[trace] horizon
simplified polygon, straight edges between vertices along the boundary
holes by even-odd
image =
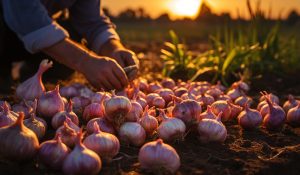
[[[142,0],[133,0],[129,1],[125,0],[103,0],[102,3],[102,7],[108,8],[110,12],[114,15],[116,15],[128,8],[132,9],[143,8],[147,14],[149,14],[151,18],[156,18],[164,13],[168,13],[173,20],[177,19],[188,18],[195,18],[197,12],[199,7],[202,3],[202,0],[163,0],[165,1],[157,0],[148,1]],[[219,14],[224,13],[229,13],[232,18],[237,18],[239,13],[242,18],[250,19],[249,18],[246,2],[246,0],[232,0],[204,0],[211,8],[213,13]],[[281,13],[281,17],[286,18],[290,12],[290,11],[295,10],[300,14],[300,0],[288,0],[284,1],[278,0],[262,0],[261,5],[262,11],[269,12],[271,7],[271,18],[274,19],[278,18]],[[251,0],[252,7],[256,7],[257,0]],[[186,4],[186,1],[190,1],[190,4]]]

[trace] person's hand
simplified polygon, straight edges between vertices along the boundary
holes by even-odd
[[[95,87],[99,89],[111,90],[114,89],[118,90],[122,89],[128,85],[128,80],[126,75],[124,71],[120,65],[114,60],[110,58],[106,57],[90,56],[82,63],[82,72],[91,84]]]
[[[122,68],[130,66],[135,65],[138,67],[139,67],[139,62],[137,58],[137,57],[133,51],[123,48],[119,48],[112,51],[111,56],[111,58],[115,59],[120,65]]]

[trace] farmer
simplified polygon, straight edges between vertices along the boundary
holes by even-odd
[[[128,84],[128,80],[123,68],[132,65],[138,65],[138,61],[134,53],[123,46],[118,35],[115,30],[115,27],[103,13],[100,7],[100,0],[1,0],[0,7],[0,57],[1,61],[0,66],[0,85],[4,85],[5,80],[9,79],[11,72],[11,63],[21,59],[26,61],[21,70],[26,70],[32,73],[36,71],[40,61],[45,57],[43,54],[50,56],[63,65],[68,66],[61,71],[55,70],[55,67],[62,67],[58,63],[54,65],[55,74],[64,74],[70,68],[82,73],[92,85],[97,88],[112,89],[121,89]],[[66,27],[62,27],[58,21],[64,9],[68,9],[69,18]],[[84,38],[86,41],[86,47],[75,41],[76,36],[78,41]],[[21,75],[26,74],[26,71],[21,71]]]

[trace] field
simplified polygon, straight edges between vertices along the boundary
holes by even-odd
[[[170,143],[177,151],[181,159],[181,166],[177,174],[230,174],[234,175],[243,174],[247,175],[260,174],[265,174],[280,175],[285,174],[294,175],[299,174],[300,170],[299,162],[300,160],[300,128],[295,128],[285,125],[282,131],[278,132],[270,132],[262,128],[251,131],[245,131],[240,128],[236,121],[225,123],[228,131],[228,136],[224,144],[201,144],[198,140],[196,134],[192,129],[183,142]],[[161,79],[162,75],[161,73],[163,66],[160,56],[160,51],[164,46],[164,42],[170,40],[168,33],[172,28],[180,37],[184,39],[186,45],[193,54],[200,54],[212,48],[209,39],[209,35],[213,35],[223,29],[218,25],[211,25],[199,24],[191,22],[184,23],[183,22],[165,24],[161,23],[117,23],[117,29],[126,46],[136,52],[141,60],[141,70],[140,75],[150,80]],[[271,73],[265,75],[261,78],[249,82],[251,87],[250,96],[254,98],[256,104],[251,107],[256,107],[259,95],[259,91],[264,90],[277,94],[281,100],[281,105],[286,99],[288,94],[291,93],[297,97],[300,97],[300,81],[296,73],[284,78]],[[104,164],[101,174],[147,174],[149,173],[141,170],[137,157],[139,148],[122,145],[120,152],[115,158],[111,164]],[[61,172],[54,172],[38,164],[36,160],[22,164],[0,160],[0,171],[5,174],[61,174]],[[298,25],[291,27],[285,25],[281,27],[280,33],[283,38],[288,38],[292,36],[298,41],[300,41],[300,35],[297,31],[300,27],[298,22]],[[82,76],[76,73],[71,79],[58,81],[61,84],[66,85],[72,82],[86,82]],[[2,94],[1,98],[14,103],[14,99],[11,94]],[[51,129],[47,134],[45,139],[53,138],[54,133]],[[53,89],[54,83],[47,83],[47,89]],[[212,81],[208,77],[206,81]]]

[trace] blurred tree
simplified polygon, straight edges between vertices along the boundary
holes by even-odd
[[[289,14],[286,21],[288,25],[293,25],[297,23],[299,20],[300,22],[300,17],[296,10],[292,10]]]
[[[164,13],[162,14],[154,20],[157,20],[155,21],[162,22],[167,22],[171,21],[170,17],[168,13]]]

